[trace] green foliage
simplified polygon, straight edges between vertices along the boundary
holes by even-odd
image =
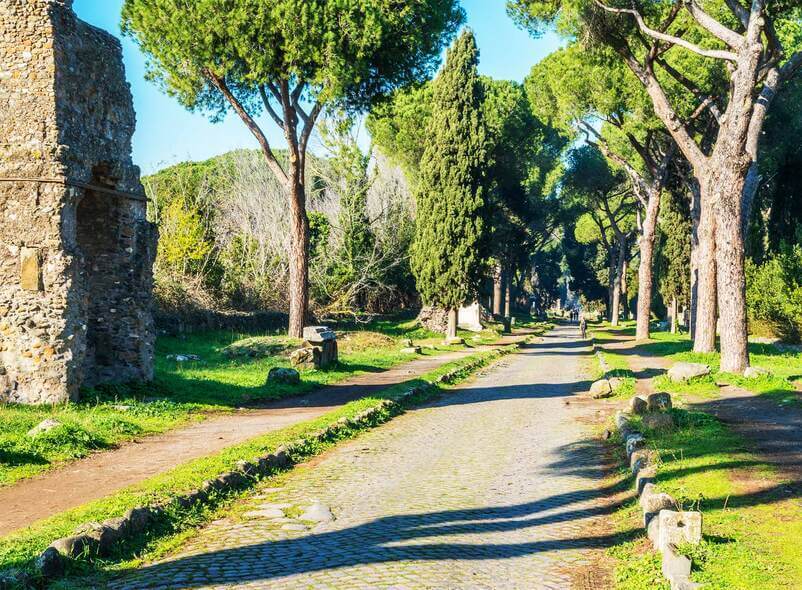
[[[453,36],[465,15],[454,0],[412,0],[401,5],[391,0],[277,0],[269,3],[259,0],[197,0],[190,2],[179,0],[125,0],[122,13],[122,33],[134,38],[148,57],[148,76],[189,109],[207,111],[219,120],[231,106],[210,82],[210,73],[225,80],[240,101],[252,114],[260,111],[259,85],[289,80],[306,84],[307,98],[323,104],[339,104],[352,108],[362,108],[378,95],[400,86],[425,79],[437,62],[442,44]]]
[[[784,245],[780,252],[769,256],[766,261],[759,265],[748,259],[746,264],[747,282],[747,309],[750,321],[760,321],[769,323],[778,335],[787,341],[798,342],[802,333],[802,246],[796,243],[792,246]]]
[[[660,293],[667,306],[674,296],[681,305],[689,303],[690,291],[690,279],[688,270],[690,266],[691,242],[691,224],[687,202],[683,195],[677,195],[670,191],[665,191],[662,196],[661,213],[659,222],[660,234],[660,240],[658,244],[657,267],[657,277]]]
[[[430,140],[424,152],[417,195],[416,237],[412,249],[412,269],[424,302],[446,308],[457,308],[474,294],[481,276],[484,257],[483,249],[486,227],[484,214],[490,145],[482,116],[483,88],[477,72],[478,52],[473,34],[466,30],[448,51],[446,64],[434,83]]]
[[[177,197],[161,209],[159,224],[159,241],[157,253],[158,264],[177,274],[197,273],[212,251],[213,245],[207,238],[207,229],[199,211],[190,205],[184,197]]]
[[[402,168],[410,181],[416,183],[419,172],[419,168],[427,142],[429,126],[432,114],[433,87],[431,82],[415,85],[397,90],[389,99],[381,102],[373,108],[367,119],[367,127],[373,142],[384,155]]]

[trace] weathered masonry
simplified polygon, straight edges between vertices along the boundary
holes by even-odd
[[[155,254],[156,230],[146,219],[146,205],[137,167],[131,161],[131,141],[135,124],[131,92],[125,78],[120,44],[114,37],[79,20],[72,9],[72,0],[0,0],[0,402],[53,403],[77,399],[79,386],[114,381],[149,380],[153,373],[152,265]]]

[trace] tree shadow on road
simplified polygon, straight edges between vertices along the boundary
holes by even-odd
[[[135,574],[111,583],[110,588],[174,588],[179,581],[181,589],[207,585],[243,584],[320,571],[371,564],[416,561],[475,561],[512,559],[547,552],[566,552],[605,548],[634,539],[642,533],[635,529],[620,533],[592,534],[592,526],[583,531],[583,520],[609,514],[619,507],[616,503],[596,503],[613,489],[602,487],[558,494],[532,502],[513,505],[389,516],[344,529],[315,532],[301,537],[269,541],[189,555],[164,563],[151,565],[131,572]],[[483,535],[532,529],[532,541],[517,543],[491,543]],[[566,522],[567,538],[539,537],[536,527]],[[455,535],[477,536],[475,542],[448,542],[449,537]],[[193,581],[194,573],[209,571],[202,580]],[[577,508],[571,505],[590,503]]]

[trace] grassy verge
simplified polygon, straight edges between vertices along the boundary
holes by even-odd
[[[628,397],[634,395],[636,378],[630,369],[626,357],[601,348],[597,346],[596,357],[598,361],[598,367],[594,373],[594,380],[616,378],[620,380],[618,386],[614,387],[612,399]],[[607,333],[598,325],[589,327],[589,334],[594,343],[607,341]]]
[[[422,355],[434,355],[493,342],[498,339],[498,333],[490,329],[477,336],[466,333],[466,346],[442,346],[442,336],[417,327],[414,321],[379,320],[367,325],[349,326],[339,332],[340,364],[329,370],[303,370],[301,383],[297,385],[265,383],[270,368],[290,365],[288,355],[301,343],[278,334],[204,332],[182,337],[162,337],[157,340],[155,378],[151,384],[104,386],[84,391],[81,403],[50,407],[14,405],[0,405],[0,487],[39,473],[61,464],[136,438],[162,432],[255,402],[296,395],[364,373],[380,371],[413,359],[416,355],[402,354],[403,341],[410,339],[422,347]],[[33,438],[27,432],[45,419],[55,419],[60,425]]]
[[[802,554],[799,550],[798,540],[802,531],[802,508],[799,486],[783,481],[771,466],[754,455],[746,442],[711,415],[676,408],[673,412],[677,428],[666,433],[644,429],[649,446],[659,454],[657,481],[659,487],[677,499],[683,509],[702,510],[704,540],[700,546],[682,548],[694,561],[692,579],[713,590],[802,588]],[[665,357],[672,361],[703,362],[712,366],[713,375],[683,384],[672,383],[662,375],[655,378],[655,389],[673,392],[680,401],[685,395],[712,396],[718,393],[717,383],[731,383],[761,394],[786,397],[794,395],[792,381],[802,366],[800,355],[781,353],[770,345],[750,344],[753,365],[771,369],[773,376],[750,379],[718,372],[718,354],[694,354],[687,336],[656,332],[652,341],[638,347],[645,354]],[[661,573],[661,560],[642,533],[633,539],[625,539],[609,552],[617,560],[616,588],[620,590],[670,589]],[[621,508],[615,517],[621,531],[640,530],[641,508],[632,500]],[[620,328],[601,327],[598,339],[605,344],[623,336],[633,336],[632,326],[626,325]],[[607,349],[605,356],[612,365],[628,367],[628,355]],[[628,473],[619,440],[613,449],[621,458],[623,475]]]
[[[412,386],[434,381],[442,375],[457,370],[463,376],[498,357],[500,352],[484,351],[445,365],[419,379],[385,390],[379,395],[354,401],[317,419],[290,427],[229,448],[212,456],[196,460],[112,495],[42,521],[25,530],[0,539],[0,570],[19,569],[30,569],[33,559],[55,539],[72,534],[79,525],[119,516],[133,507],[168,501],[175,496],[198,488],[205,480],[231,469],[241,460],[248,460],[274,450],[283,444],[308,437],[344,417],[349,418],[367,409],[378,406],[386,399],[396,400]],[[173,503],[158,525],[143,537],[120,546],[109,562],[90,564],[82,563],[73,564],[74,573],[86,573],[88,568],[111,567],[114,563],[134,558],[171,536],[206,522],[218,507],[233,498],[233,494],[220,498],[202,507],[184,509]],[[297,461],[320,452],[338,441],[331,440],[311,444],[292,459]],[[405,404],[420,402],[441,392],[444,386],[431,387],[417,399],[405,400]],[[341,433],[340,438],[355,436],[360,429],[353,429]],[[393,417],[389,411],[377,419],[377,423]],[[365,424],[365,429],[375,424]]]
[[[802,404],[798,391],[802,383],[802,353],[783,351],[770,344],[749,343],[751,365],[768,370],[771,374],[749,379],[742,376],[719,372],[719,353],[696,353],[692,351],[692,343],[687,335],[664,332],[653,332],[651,341],[639,345],[638,349],[643,355],[663,357],[671,363],[680,361],[709,364],[712,370],[711,375],[684,383],[673,383],[663,375],[655,377],[654,388],[682,396],[715,397],[718,392],[718,384],[731,384],[771,398],[782,405]],[[594,339],[602,345],[609,344],[619,338],[634,337],[634,327],[628,322],[617,328],[602,325],[594,329]],[[604,354],[608,363],[625,371],[629,370],[627,355],[606,348]]]
[[[649,446],[659,453],[657,481],[659,487],[676,498],[684,509],[702,510],[704,520],[702,545],[680,548],[694,560],[692,579],[713,590],[802,588],[802,557],[798,540],[802,531],[802,506],[799,502],[799,492],[779,479],[771,467],[751,454],[743,441],[716,419],[704,413],[673,410],[678,427],[672,432],[645,432]],[[665,589],[670,588],[660,574],[660,558],[642,534],[637,538],[623,542],[609,552],[617,560],[616,588],[620,590]],[[642,514],[635,500],[620,509],[615,517],[621,530],[631,530]],[[620,440],[615,451],[621,453]]]

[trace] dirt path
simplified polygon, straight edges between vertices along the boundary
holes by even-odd
[[[802,410],[799,405],[783,406],[771,399],[732,385],[719,385],[719,397],[714,399],[695,397],[688,397],[688,407],[714,415],[727,424],[737,433],[749,440],[753,449],[769,463],[777,467],[783,477],[798,484],[802,481]],[[604,343],[603,347],[627,354],[630,367],[637,379],[636,392],[641,393],[653,393],[654,388],[651,378],[669,368],[673,362],[661,356],[651,355],[629,338],[621,338],[618,342]]]
[[[605,482],[608,468],[602,445],[592,436],[588,423],[596,423],[604,404],[587,398],[588,383],[584,370],[590,349],[577,338],[576,327],[561,326],[537,344],[529,345],[433,403],[411,411],[295,470],[239,503],[227,517],[218,520],[196,534],[166,560],[127,572],[110,585],[117,590],[204,588],[291,589],[323,588],[336,589],[553,589],[602,590],[611,586],[609,567],[596,557],[616,540],[606,515],[617,506]],[[316,500],[332,510],[335,520],[312,526],[293,516]]]
[[[115,450],[101,452],[33,478],[0,489],[0,537],[39,520],[109,495],[127,486],[132,485],[194,459],[213,454],[225,448],[291,425],[316,418],[348,402],[415,378],[449,362],[475,353],[477,348],[433,357],[421,358],[382,372],[364,374],[337,385],[328,386],[312,393],[268,403],[257,409],[242,410],[235,413],[206,420],[188,427],[128,443]],[[521,341],[525,336],[503,338],[496,346]],[[486,350],[494,347],[479,347]]]

